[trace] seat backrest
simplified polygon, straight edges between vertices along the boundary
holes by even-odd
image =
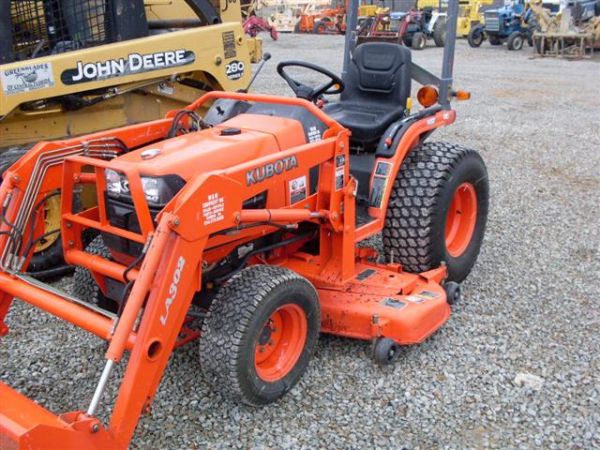
[[[409,49],[398,44],[378,42],[359,44],[354,50],[345,79],[346,88],[341,95],[341,102],[361,102],[366,108],[370,104],[382,106],[390,109],[394,108],[405,107],[411,90],[411,53]]]

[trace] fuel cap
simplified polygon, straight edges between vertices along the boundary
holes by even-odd
[[[221,129],[220,135],[223,136],[231,136],[241,134],[241,130],[239,128],[235,128],[231,127],[232,128],[227,128]]]
[[[145,160],[150,159],[151,159],[157,156],[161,153],[160,149],[154,148],[150,149],[147,149],[141,152],[141,158]]]

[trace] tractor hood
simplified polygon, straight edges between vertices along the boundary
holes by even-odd
[[[305,134],[301,123],[293,119],[251,114],[242,114],[212,128],[187,134],[152,144],[119,157],[119,161],[134,163],[141,176],[156,177],[176,175],[187,182],[198,174],[227,168],[298,145],[306,143]]]

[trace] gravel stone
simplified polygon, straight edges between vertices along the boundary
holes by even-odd
[[[515,385],[522,387],[523,386],[527,388],[532,389],[538,391],[542,389],[544,383],[544,379],[536,375],[527,373],[518,373],[514,380]],[[534,410],[532,415],[536,415]],[[527,412],[532,411],[531,409]]]
[[[456,103],[458,122],[433,137],[480,150],[489,170],[491,196],[487,230],[479,260],[462,287],[462,301],[454,309],[449,322],[423,344],[406,348],[395,366],[379,368],[370,358],[371,343],[322,335],[313,360],[303,378],[289,394],[271,406],[260,408],[238,405],[214,393],[202,379],[196,344],[189,344],[174,353],[150,413],[140,420],[131,448],[152,449],[242,448],[247,449],[359,449],[368,448],[449,449],[492,448],[523,449],[600,449],[600,287],[600,221],[598,203],[600,188],[600,133],[598,128],[600,63],[598,54],[588,62],[532,58],[529,47],[518,53],[485,45],[475,50],[459,40],[455,62],[455,87],[471,91],[472,101]],[[104,342],[17,300],[8,317],[9,335],[0,340],[0,379],[56,413],[87,408],[103,367]],[[253,87],[255,91],[290,95],[290,91],[275,73],[276,64],[283,59],[304,59],[336,71],[341,69],[343,38],[339,36],[306,36],[284,35],[276,43],[265,37],[264,46],[273,56]],[[101,416],[107,418],[126,361],[118,366],[102,401]],[[413,57],[431,71],[440,71],[442,49],[428,48]],[[545,380],[541,391],[514,386],[517,373],[535,374]],[[70,290],[71,278],[64,278],[54,284]]]

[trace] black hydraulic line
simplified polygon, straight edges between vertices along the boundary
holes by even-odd
[[[32,247],[42,240],[52,235],[60,232],[60,229],[56,229],[43,234],[37,238],[33,240],[30,239],[27,246],[25,251],[22,256],[28,255],[28,254],[31,250]]]
[[[36,278],[40,280],[52,279],[64,276],[72,272],[74,268],[72,266],[65,264],[55,267],[51,269],[33,272],[26,272],[25,274]]]
[[[222,22],[219,14],[217,10],[209,0],[185,0],[186,4],[190,7],[197,16],[202,18],[208,24],[217,24]],[[221,12],[224,12],[227,8],[230,3],[226,1],[221,3],[224,4],[224,8],[221,6]]]
[[[128,280],[128,275],[130,271],[134,268],[142,261],[146,254],[147,250],[150,240],[148,242],[142,251],[128,266],[123,273],[123,278],[127,283],[122,291],[119,303],[119,308],[117,312],[117,316],[120,317],[123,311],[127,298],[129,292],[134,284],[135,280]]]
[[[152,20],[148,22],[149,28],[152,30],[172,29],[179,28],[190,28],[199,27],[204,24],[202,20],[196,19],[174,19],[170,20]]]
[[[145,256],[145,252],[141,252],[140,255],[137,256],[132,263],[130,263],[123,273],[123,280],[128,281],[127,277],[130,271],[138,265],[142,260]],[[129,282],[133,281],[134,280],[129,280]]]
[[[5,235],[9,237],[9,238],[13,243],[13,245],[16,245],[15,238],[12,232],[8,231],[0,231],[0,235]]]

